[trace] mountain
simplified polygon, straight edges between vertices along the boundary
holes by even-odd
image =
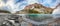
[[[0,10],[0,13],[11,13],[9,11],[5,10]]]
[[[31,4],[26,6],[23,10],[19,11],[18,11],[14,14],[51,14],[54,9],[50,8],[51,7],[46,7],[41,4],[35,3],[36,4]]]

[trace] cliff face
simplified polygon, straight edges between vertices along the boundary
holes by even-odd
[[[51,14],[54,9],[47,7],[44,6],[40,4],[35,3],[35,4],[28,5],[22,10],[15,13],[18,14],[28,14],[26,13],[31,14],[33,14],[31,13],[36,14]]]

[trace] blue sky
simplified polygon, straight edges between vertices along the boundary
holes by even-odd
[[[0,0],[0,2],[2,2],[2,3],[0,3],[1,6],[0,7],[3,7],[4,6],[4,8],[3,9],[6,10],[7,7],[7,10],[15,12],[16,11],[22,10],[26,5],[29,5],[29,4],[39,3],[47,7],[51,7],[51,8],[54,8],[57,4],[60,3],[60,0]],[[6,8],[5,8],[6,5]],[[5,4],[5,5],[4,4]],[[11,8],[11,9],[10,9]]]

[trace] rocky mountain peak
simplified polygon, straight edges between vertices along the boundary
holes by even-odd
[[[31,4],[26,6],[22,11],[20,11],[18,12],[24,14],[26,13],[24,12],[28,13],[32,13],[35,14],[33,13],[42,14],[51,14],[53,10],[52,8],[41,5],[43,4],[34,3],[36,4]],[[24,13],[22,13],[22,12],[23,12]]]

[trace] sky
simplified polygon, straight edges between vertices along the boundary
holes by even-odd
[[[56,8],[54,7],[58,5],[59,2],[60,4],[60,0],[0,0],[0,9],[5,10],[7,10],[11,12],[11,13],[15,13],[17,11],[24,9],[24,7],[30,4],[38,3],[43,5],[44,6],[54,8]]]

